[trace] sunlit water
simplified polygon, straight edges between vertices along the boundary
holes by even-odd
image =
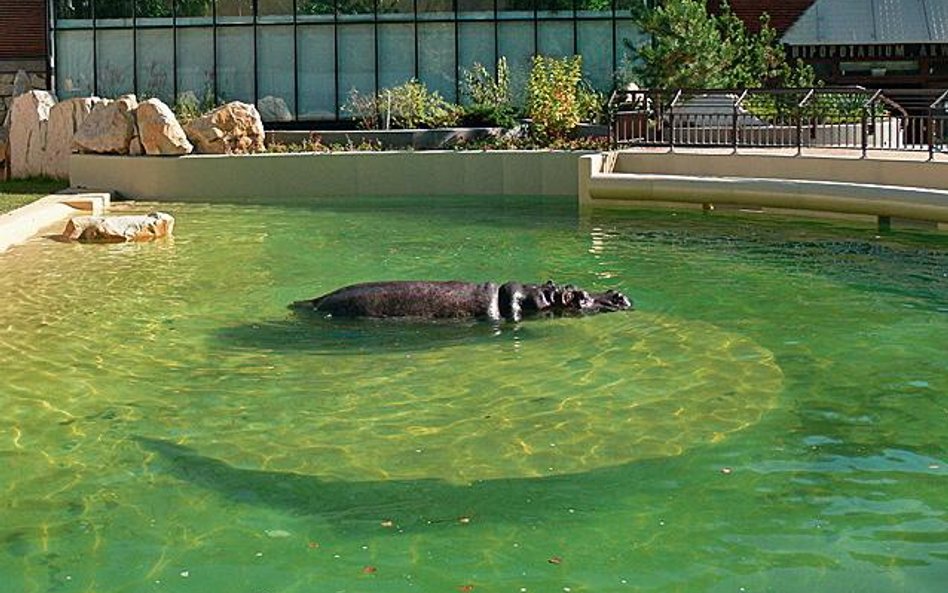
[[[74,245],[39,239],[0,256],[0,592],[600,592],[941,592],[948,587],[948,242],[945,235],[901,232],[877,238],[867,226],[664,212],[578,214],[568,201],[483,199],[475,200],[334,202],[268,207],[165,205],[179,220],[174,240],[132,245]],[[635,312],[514,324],[341,322],[295,317],[285,305],[355,282],[380,279],[555,280],[594,289],[619,288],[636,300]]]

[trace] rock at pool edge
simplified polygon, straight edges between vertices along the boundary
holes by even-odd
[[[102,216],[82,216],[72,218],[67,224],[62,234],[63,240],[95,243],[115,243],[137,241],[146,241],[172,235],[175,219],[169,214],[161,212],[154,212],[146,215]]]

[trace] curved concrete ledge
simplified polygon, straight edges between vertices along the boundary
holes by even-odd
[[[747,160],[742,156],[732,156],[726,168],[730,172],[739,171],[742,160],[745,168],[740,176],[708,175],[631,172],[617,170],[622,166],[613,154],[583,156],[580,160],[580,203],[585,206],[618,206],[644,202],[691,204],[713,204],[876,216],[882,218],[899,218],[948,224],[948,189],[860,182],[870,175],[855,175],[852,181],[827,180],[818,178],[826,168],[834,168],[833,176],[840,176],[839,166],[831,159],[811,159],[809,164],[790,157],[771,157],[766,167],[760,167],[760,158]],[[780,173],[780,165],[788,167],[794,178],[752,176],[753,172]],[[670,166],[681,171],[688,171],[687,157],[676,156]],[[948,176],[948,165],[927,164],[934,169],[929,175],[939,173]],[[903,181],[911,180],[912,169],[907,169]],[[858,167],[866,170],[873,164],[863,161]],[[626,169],[633,157],[623,155],[626,159]],[[649,155],[648,162],[655,163],[654,155]],[[892,168],[890,164],[887,172],[891,176]]]
[[[67,192],[46,196],[36,201],[7,213],[0,215],[0,253],[12,246],[24,242],[57,224],[62,224],[71,217],[88,214],[96,215],[101,214],[107,209],[110,203],[110,193],[85,193]]]
[[[860,214],[948,223],[948,191],[851,183],[754,178],[725,178],[638,174],[593,175],[589,183],[589,196],[595,202],[606,200],[637,200],[702,204],[707,203]]]

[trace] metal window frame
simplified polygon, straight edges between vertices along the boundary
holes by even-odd
[[[172,35],[172,91],[174,99],[179,96],[179,31],[191,28],[210,28],[212,37],[212,91],[216,98],[219,94],[219,30],[228,27],[250,27],[252,31],[252,52],[253,102],[257,103],[260,97],[259,44],[258,37],[270,27],[291,25],[293,38],[293,122],[299,124],[348,122],[343,118],[339,92],[340,70],[339,48],[339,27],[349,24],[372,24],[374,39],[374,85],[377,92],[380,83],[379,34],[380,24],[410,24],[413,30],[413,77],[419,79],[422,49],[419,39],[419,24],[436,23],[452,25],[454,38],[453,67],[455,100],[460,103],[462,94],[461,37],[461,24],[465,22],[489,23],[493,31],[493,63],[500,58],[501,25],[505,23],[531,23],[533,28],[532,56],[538,55],[540,28],[544,22],[570,22],[572,26],[572,45],[574,54],[579,52],[579,29],[582,22],[609,22],[612,35],[609,41],[612,71],[617,71],[621,51],[617,47],[620,16],[618,0],[612,0],[610,10],[596,16],[580,14],[578,0],[572,1],[568,16],[551,16],[543,14],[538,0],[534,2],[528,16],[502,17],[504,12],[499,0],[492,1],[492,19],[461,19],[460,0],[452,0],[448,15],[420,19],[418,0],[411,0],[411,10],[394,14],[389,18],[380,19],[380,0],[373,0],[373,11],[358,19],[340,18],[340,0],[334,0],[331,18],[318,25],[333,26],[333,91],[335,120],[300,120],[300,23],[299,0],[293,0],[291,19],[286,22],[259,22],[259,0],[251,0],[252,16],[250,23],[220,22],[216,0],[210,0],[210,23],[182,23],[179,14],[179,0],[172,0],[169,24],[140,24],[137,0],[127,0],[131,6],[131,26],[99,23],[96,13],[97,0],[90,0],[90,22],[89,26],[61,27],[56,10],[56,0],[48,0],[50,87],[56,89],[56,34],[61,31],[90,31],[92,35],[92,94],[98,94],[100,88],[98,66],[99,32],[109,30],[128,30],[132,33],[133,93],[141,93],[141,82],[138,75],[139,47],[139,31],[170,28]]]

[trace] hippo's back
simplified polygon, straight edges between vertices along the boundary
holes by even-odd
[[[390,281],[358,284],[342,288],[311,301],[315,311],[341,317],[407,317],[437,319],[456,318],[483,318],[498,319],[497,298],[497,286],[492,283],[472,283],[453,281]]]

